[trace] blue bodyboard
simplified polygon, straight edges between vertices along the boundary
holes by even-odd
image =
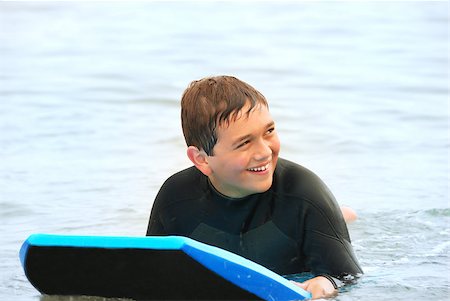
[[[288,280],[260,265],[228,251],[199,242],[189,238],[178,236],[132,237],[50,235],[46,234],[33,234],[23,244],[20,251],[20,259],[26,275],[31,284],[43,294],[54,295],[84,295],[145,300],[301,300],[312,298],[310,294]]]

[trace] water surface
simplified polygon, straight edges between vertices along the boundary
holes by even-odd
[[[355,250],[366,273],[357,284],[344,290],[335,300],[449,300],[450,209],[449,200],[448,2],[384,2],[377,2],[77,2],[0,2],[0,240],[0,298],[6,300],[59,300],[59,297],[41,297],[24,276],[18,257],[19,246],[31,233],[144,236],[152,202],[162,182],[172,173],[188,166],[179,118],[179,98],[191,80],[214,74],[232,74],[252,84],[268,98],[282,144],[282,156],[310,168],[325,181],[341,204],[353,207],[359,214],[359,220],[349,226]],[[76,297],[63,300],[92,300],[96,299]]]

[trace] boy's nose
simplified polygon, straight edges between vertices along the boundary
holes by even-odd
[[[257,142],[256,148],[254,154],[254,159],[258,161],[262,161],[270,159],[270,158],[272,154],[272,150],[269,142],[263,140],[258,143]]]

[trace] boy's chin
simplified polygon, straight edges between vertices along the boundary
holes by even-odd
[[[252,187],[253,193],[251,194],[262,193],[263,193],[267,191],[271,188],[272,184],[272,181],[262,184],[261,182],[261,184],[254,187]]]

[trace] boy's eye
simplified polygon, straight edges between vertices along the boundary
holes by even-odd
[[[275,128],[273,127],[267,130],[268,135],[269,134],[275,131]]]
[[[250,143],[250,140],[246,140],[244,141],[237,146],[236,148],[240,148]]]

